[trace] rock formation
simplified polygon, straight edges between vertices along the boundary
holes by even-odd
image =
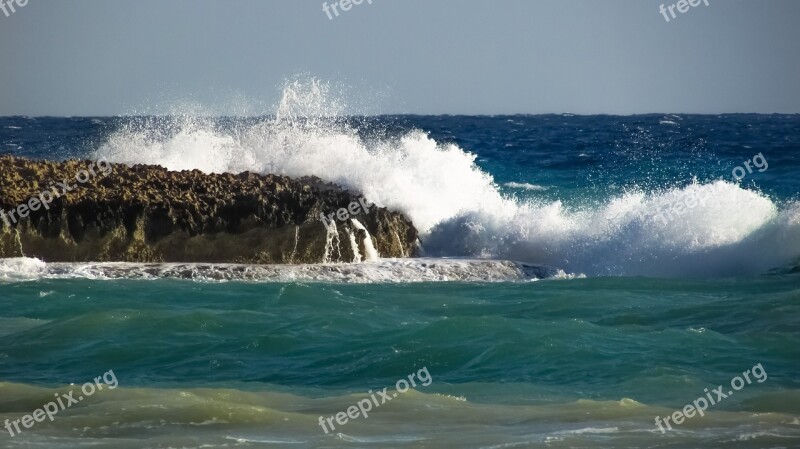
[[[0,155],[0,257],[36,257],[46,261],[207,262],[261,264],[287,264],[362,261],[376,250],[381,257],[408,257],[417,255],[419,246],[417,229],[402,214],[374,206],[356,216],[326,228],[320,219],[320,213],[327,215],[359,199],[359,195],[313,177],[295,178],[246,172],[239,174],[206,174],[197,170],[173,172],[159,166],[98,163],[74,160],[63,162],[37,161]],[[58,198],[51,193],[64,191],[58,184],[74,186]],[[54,198],[47,204],[49,194]]]

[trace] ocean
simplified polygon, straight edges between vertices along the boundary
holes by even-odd
[[[0,447],[9,448],[697,448],[800,448],[800,115],[655,115],[625,116],[525,115],[501,116],[361,116],[309,113],[325,100],[306,95],[299,106],[282,104],[274,114],[247,118],[186,115],[119,117],[0,117],[0,152],[39,159],[104,158],[112,162],[161,164],[171,169],[313,175],[361,192],[378,205],[404,212],[420,230],[423,257],[351,264],[271,267],[235,267],[219,264],[48,263],[29,257],[0,260],[0,426]],[[12,422],[63,399],[52,419]]]

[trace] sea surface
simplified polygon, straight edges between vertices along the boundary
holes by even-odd
[[[800,442],[800,115],[482,116],[354,116],[308,113],[323,110],[326,99],[292,91],[274,114],[248,118],[177,115],[154,117],[0,117],[0,152],[39,159],[104,158],[114,162],[160,164],[172,169],[314,175],[364,193],[372,202],[407,213],[422,233],[423,258],[352,264],[271,267],[204,264],[56,264],[27,257],[0,260],[0,426],[26,415],[72,390],[76,400],[84,384],[111,372],[119,385],[102,389],[14,436],[0,427],[0,448],[795,448]],[[700,399],[718,399],[704,411],[662,432],[656,423]],[[417,386],[402,394],[396,388],[412,374]],[[338,424],[361,403],[372,410]]]

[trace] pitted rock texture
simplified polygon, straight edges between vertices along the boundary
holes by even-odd
[[[106,164],[107,174],[95,167],[96,174],[83,183],[76,181],[76,175],[94,166],[95,162],[73,160],[62,162],[39,161],[0,155],[0,236],[0,257],[36,257],[46,261],[207,262],[258,264],[287,264],[360,261],[364,259],[366,234],[349,220],[336,222],[336,232],[329,232],[320,219],[320,213],[327,215],[360,199],[359,195],[313,177],[294,179],[282,176],[250,173],[230,174],[206,174],[197,170],[174,172],[159,166]],[[374,206],[354,217],[363,225],[380,257],[413,257],[419,252],[418,232],[403,214]],[[10,219],[9,212],[54,186],[59,193],[63,190],[55,184],[66,181],[75,188],[44,207],[40,205],[25,218]],[[362,256],[356,258],[355,247]]]

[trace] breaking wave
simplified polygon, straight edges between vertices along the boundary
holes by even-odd
[[[404,212],[420,231],[426,256],[520,260],[592,275],[715,276],[755,274],[782,267],[800,258],[800,203],[779,204],[760,192],[748,190],[735,183],[721,181],[670,188],[654,192],[634,192],[608,198],[584,209],[567,208],[560,200],[545,202],[505,196],[491,174],[476,166],[476,155],[450,143],[438,143],[422,130],[411,130],[394,137],[367,138],[342,115],[344,101],[337,99],[326,84],[313,79],[287,82],[274,115],[245,123],[223,124],[188,113],[133,121],[114,132],[98,149],[96,154],[114,162],[160,164],[172,170],[199,169],[209,173],[253,171],[298,177],[312,175],[362,193],[377,205]]]

